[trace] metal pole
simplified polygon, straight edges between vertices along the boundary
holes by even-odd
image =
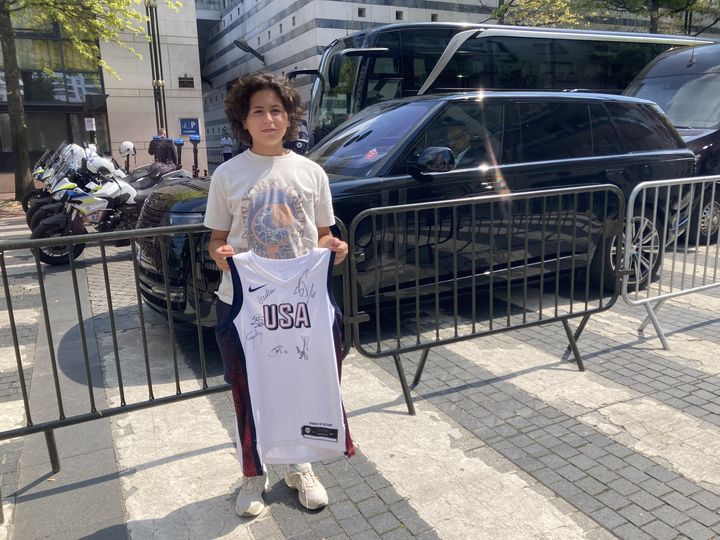
[[[155,17],[154,21],[155,27],[155,34],[157,42],[158,70],[158,76],[160,84],[161,96],[161,110],[163,123],[163,127],[167,129],[168,125],[167,116],[167,109],[165,93],[165,85],[163,69],[162,56],[160,48],[159,37],[160,36],[157,15],[157,8],[155,8]]]
[[[153,98],[156,122],[156,130],[160,130],[160,117],[158,97],[158,89],[156,85],[156,82],[158,78],[156,73],[155,44],[154,30],[151,25],[152,15],[152,6],[154,6],[154,0],[146,0],[146,14],[148,18],[147,23],[147,31],[149,38],[150,61],[153,93]]]
[[[156,0],[145,0],[146,10],[148,17],[148,33],[150,40],[151,66],[153,81],[153,90],[156,114],[156,123],[158,130],[161,128],[167,128],[167,117],[165,103],[164,82],[163,78],[161,52],[159,41],[159,28],[157,18],[157,4]]]

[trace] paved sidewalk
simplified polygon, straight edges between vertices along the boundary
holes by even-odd
[[[434,349],[415,395],[418,416],[407,416],[392,359],[368,360],[353,352],[346,361],[343,373],[344,397],[358,456],[317,465],[316,469],[330,493],[331,506],[319,512],[304,511],[282,480],[282,467],[271,467],[267,510],[256,519],[239,519],[232,508],[240,469],[235,457],[232,407],[227,393],[136,412],[57,431],[63,470],[52,476],[43,446],[36,438],[0,443],[0,469],[6,525],[0,528],[0,539],[71,538],[450,538],[719,538],[720,526],[720,291],[715,290],[669,301],[660,314],[673,350],[664,351],[649,331],[646,340],[635,333],[644,311],[618,303],[611,311],[592,318],[578,344],[588,370],[583,373],[561,358],[566,345],[562,326],[553,324]],[[110,281],[127,402],[147,397],[140,333],[125,250],[116,250]],[[119,403],[101,267],[91,248],[84,253],[83,286],[87,288],[86,326],[92,339],[95,394],[110,405]],[[30,280],[34,262],[19,256],[10,263],[14,308],[23,307],[23,346],[32,370],[31,391],[36,395],[47,383],[48,366],[42,362],[43,339],[37,328],[37,293]],[[167,326],[162,317],[149,315],[147,321],[155,396],[171,395],[176,392]],[[181,326],[176,329],[178,370],[183,391],[199,388],[196,330]],[[0,240],[23,232],[22,214],[6,214],[0,206]],[[15,364],[2,321],[0,367],[4,376]],[[65,333],[56,345],[67,353],[78,343],[77,322],[68,321]],[[222,367],[211,340],[206,349],[212,384],[219,379]],[[77,381],[71,355],[60,361],[68,386]],[[0,419],[13,410],[18,400],[10,396],[0,402]],[[403,359],[410,374],[420,355]],[[48,279],[61,279],[62,274],[45,269]]]

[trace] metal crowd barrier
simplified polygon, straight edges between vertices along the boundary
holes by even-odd
[[[206,148],[207,156],[208,163],[216,164],[220,164],[224,161],[224,157],[222,152],[222,148],[219,146],[212,146]]]
[[[720,258],[720,184],[720,176],[645,182],[635,187],[628,200],[624,239],[625,245],[633,243],[641,249],[625,250],[623,261],[622,297],[629,305],[643,305],[648,314],[637,330],[642,333],[648,323],[652,324],[664,348],[671,349],[657,316],[664,303],[671,298],[707,290],[719,286],[718,265]],[[644,287],[637,288],[636,270],[642,267],[652,270],[652,280]],[[675,201],[682,201],[677,207],[673,207]]]
[[[579,370],[585,369],[576,342],[591,315],[611,308],[620,293],[617,273],[624,206],[623,192],[611,185],[594,186],[486,196],[370,209],[359,214],[350,226],[350,274],[352,309],[348,318],[353,327],[353,346],[367,357],[393,357],[409,414],[415,414],[400,355],[415,351],[423,351],[411,386],[418,385],[431,348],[459,341],[536,325],[561,322]],[[592,264],[592,256],[612,259],[611,267]],[[574,334],[568,322],[574,318],[582,318]]]
[[[228,390],[229,384],[209,384],[201,316],[198,311],[189,317],[191,325],[193,317],[197,337],[200,380],[180,380],[176,324],[172,315],[166,319],[170,355],[163,355],[163,369],[170,373],[173,387],[171,392],[166,387],[158,393],[158,382],[154,380],[159,360],[149,354],[146,319],[148,308],[141,298],[141,290],[149,285],[144,281],[136,243],[150,234],[159,240],[161,271],[158,282],[165,300],[164,310],[172,314],[178,307],[172,292],[178,284],[168,268],[168,252],[173,242],[188,235],[191,248],[186,254],[193,279],[187,283],[188,297],[198,298],[202,260],[198,260],[196,248],[208,231],[197,224],[141,230],[116,232],[37,240],[7,241],[0,243],[0,268],[6,309],[11,331],[25,425],[6,429],[0,423],[0,441],[41,432],[45,434],[52,470],[58,473],[60,465],[54,434],[55,429],[124,413]],[[31,402],[18,333],[13,294],[17,294],[8,278],[6,256],[17,257],[27,254],[27,249],[34,250],[34,272],[24,267],[23,274],[31,273],[39,295],[41,315],[39,325],[47,341],[47,355],[41,359],[36,356],[36,367],[40,361],[49,363],[53,378],[52,388],[54,412],[48,415],[46,406],[38,407]],[[96,375],[100,358],[93,358],[87,343],[95,338],[87,335],[86,324],[91,326],[95,320],[83,295],[91,293],[107,306],[107,316],[112,343],[113,361],[105,364],[101,381]],[[122,357],[118,343],[117,306],[120,302],[124,304],[122,315],[139,321],[140,344],[142,349],[142,365],[128,365],[128,359]],[[68,245],[70,250],[76,244],[86,244],[84,258],[73,261],[66,267],[51,267],[40,262],[36,249],[42,246]],[[58,335],[67,337],[70,324],[79,334],[81,355],[60,357]],[[116,382],[113,390],[116,406],[98,407],[97,388],[108,390],[102,378]],[[127,397],[126,370],[133,373],[132,387],[144,387],[144,398],[132,400]],[[84,282],[85,271],[92,266],[101,270],[94,273],[103,277],[97,291]],[[63,369],[80,368],[82,381],[69,381]],[[87,399],[77,395],[77,386],[76,382],[85,387]],[[118,291],[117,280],[124,279],[124,288]],[[53,288],[46,287],[47,280],[52,280]],[[128,283],[134,294],[127,294]],[[115,247],[119,242],[127,247]]]

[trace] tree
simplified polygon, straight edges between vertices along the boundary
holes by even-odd
[[[671,33],[678,30],[677,19],[695,4],[697,0],[598,0],[597,5],[599,10],[605,12],[609,15],[620,15],[625,16],[630,15],[640,21],[647,21],[647,26],[644,30],[651,33]]]
[[[528,26],[559,27],[575,27],[585,25],[585,20],[581,2],[570,0],[499,0],[498,7],[491,12],[490,19],[495,19],[501,24]]]
[[[669,33],[700,34],[720,21],[720,5],[717,0],[498,0],[498,7],[492,11],[488,20],[495,19],[501,24],[556,27],[602,26],[607,28],[610,23],[602,22],[615,17],[631,17],[638,23],[633,30],[655,33]],[[645,27],[639,26],[645,22]],[[619,24],[617,29],[623,28]]]
[[[92,60],[114,77],[119,75],[100,57],[99,41],[117,44],[140,58],[140,54],[122,39],[122,33],[145,34],[146,16],[136,8],[141,5],[141,0],[0,0],[0,43],[2,47],[13,155],[15,162],[15,195],[18,199],[31,186],[30,169],[26,131],[26,124],[21,90],[13,21],[19,18],[32,21],[38,25],[57,23],[62,34],[80,54]],[[182,6],[178,0],[163,0],[172,9],[176,11]],[[145,4],[155,4],[156,0],[145,0]]]

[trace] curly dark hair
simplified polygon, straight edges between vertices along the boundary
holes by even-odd
[[[242,126],[249,113],[250,99],[256,92],[269,89],[275,91],[279,96],[288,115],[289,125],[283,140],[295,140],[298,135],[298,130],[303,112],[300,97],[297,91],[286,77],[282,75],[274,75],[268,72],[260,72],[242,76],[230,90],[224,103],[227,117],[233,129],[240,141],[248,146],[252,146],[252,139],[250,133]]]

